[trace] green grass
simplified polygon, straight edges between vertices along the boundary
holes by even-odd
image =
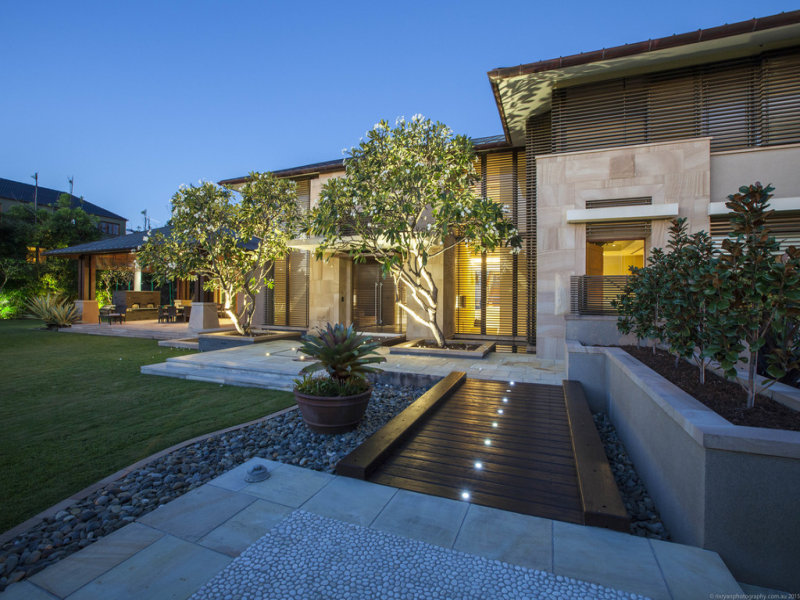
[[[287,392],[217,385],[141,374],[139,367],[191,352],[157,346],[157,341],[43,331],[39,321],[0,321],[0,533],[104,477],[151,454],[192,437],[259,418],[293,404],[293,395]]]

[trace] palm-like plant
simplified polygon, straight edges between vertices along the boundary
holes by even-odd
[[[74,303],[69,302],[65,299],[60,299],[56,296],[49,294],[42,296],[36,296],[31,298],[26,301],[26,305],[29,311],[28,317],[42,319],[48,326],[69,327],[73,323],[79,320],[79,315]]]
[[[303,368],[301,372],[307,374],[324,369],[331,378],[342,384],[354,379],[364,380],[368,374],[382,372],[379,368],[370,365],[385,362],[385,357],[378,355],[376,351],[380,345],[372,339],[357,333],[353,327],[338,323],[334,325],[328,323],[325,328],[320,330],[317,335],[309,334],[303,336],[299,351],[317,361]]]

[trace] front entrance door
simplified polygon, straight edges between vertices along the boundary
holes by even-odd
[[[353,319],[356,330],[362,331],[402,333],[405,329],[405,318],[402,310],[396,306],[395,287],[393,279],[388,276],[384,277],[379,263],[373,259],[367,259],[366,263],[353,263]]]

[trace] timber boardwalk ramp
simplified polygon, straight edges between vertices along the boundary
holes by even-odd
[[[403,489],[460,500],[519,513],[580,524],[589,524],[627,530],[628,519],[579,383],[567,382],[560,386],[502,381],[467,379],[464,373],[451,373],[337,465],[337,473]]]

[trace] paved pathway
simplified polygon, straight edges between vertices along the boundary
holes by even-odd
[[[128,337],[163,340],[168,340],[192,337],[196,337],[197,333],[189,329],[188,323],[183,322],[171,323],[160,323],[156,320],[143,320],[141,321],[128,321],[123,324],[95,323],[75,324],[68,328],[60,328],[60,332],[121,337]],[[220,328],[208,331],[216,331],[220,329],[228,330],[234,327],[229,319],[220,319]]]
[[[709,598],[709,594],[741,594],[741,590],[716,553],[688,546],[647,539],[616,532],[533,517],[402,490],[254,458],[205,485],[161,507],[129,525],[0,594],[1,600],[105,600],[187,598],[228,567],[234,559],[296,510],[447,549],[531,569],[659,599]],[[248,468],[256,463],[266,464],[273,474],[267,481],[247,484],[243,479]],[[273,569],[283,568],[280,562],[260,565],[267,586]],[[479,561],[475,568],[499,568]],[[331,572],[328,579],[335,579],[340,573]],[[345,544],[340,552],[349,553]]]
[[[216,383],[290,390],[293,386],[292,381],[305,364],[297,350],[298,342],[294,340],[278,340],[269,342],[217,351],[170,358],[167,362],[142,367],[142,373],[208,381]],[[442,377],[453,371],[465,371],[470,378],[504,380],[559,385],[566,376],[563,362],[541,359],[532,354],[490,353],[484,359],[416,356],[390,354],[389,348],[383,347],[378,351],[387,358],[387,362],[379,366],[389,373],[427,375],[433,377]]]

